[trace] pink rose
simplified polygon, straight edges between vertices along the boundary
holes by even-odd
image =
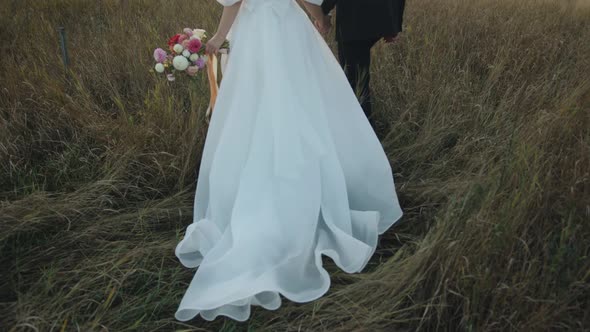
[[[182,44],[183,41],[188,39],[189,37],[187,35],[183,34],[182,33],[178,39],[178,43],[181,44]]]
[[[189,66],[187,69],[187,74],[190,76],[195,76],[197,73],[199,69],[197,66]]]
[[[181,44],[185,50],[186,48],[187,50],[190,40],[187,39],[187,40],[182,41]]]
[[[186,47],[191,53],[198,53],[202,46],[202,42],[198,39],[191,39]]]
[[[186,28],[182,31],[189,37],[191,37],[193,34],[193,30],[189,28]]]

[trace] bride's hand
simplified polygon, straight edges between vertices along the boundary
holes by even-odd
[[[314,23],[317,29],[320,33],[325,34],[329,33],[332,27],[330,17],[326,15],[320,19],[315,21]]]
[[[218,53],[218,52],[224,41],[224,38],[220,38],[217,34],[210,39],[209,40],[206,45],[206,53],[211,55],[214,54]]]

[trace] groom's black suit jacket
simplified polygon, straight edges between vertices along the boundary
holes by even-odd
[[[405,7],[405,0],[324,0],[322,4],[322,9],[325,14],[329,13],[337,5],[336,18],[336,40],[343,42],[362,40],[378,39],[388,36],[393,36],[402,31],[403,14]]]

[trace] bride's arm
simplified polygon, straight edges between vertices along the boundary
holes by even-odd
[[[298,2],[303,5],[307,10],[314,20],[319,21],[323,19],[325,15],[324,14],[320,5],[312,3],[306,0],[302,0]],[[321,4],[321,1],[311,1]]]
[[[223,43],[225,41],[239,11],[242,1],[240,0],[230,5],[224,6],[223,12],[219,24],[217,31],[213,37],[209,40],[206,46],[206,53],[211,54],[217,53],[217,52]]]

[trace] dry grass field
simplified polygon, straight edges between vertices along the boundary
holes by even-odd
[[[325,296],[306,305],[284,301],[278,312],[255,308],[247,324],[229,320],[178,322],[172,316],[194,272],[181,266],[173,251],[192,218],[193,199],[201,152],[207,128],[204,119],[208,90],[204,80],[192,87],[180,81],[171,84],[151,72],[153,47],[165,45],[165,38],[188,25],[214,30],[221,8],[212,0],[177,1],[173,0],[1,0],[0,13],[0,330],[5,331],[456,331],[540,331],[590,330],[590,8],[588,1],[538,0],[410,0],[407,6],[404,43],[393,47],[376,45],[372,71],[379,136],[391,162],[405,215],[401,223],[383,235],[376,253],[364,273],[351,275],[341,272],[328,257],[323,260],[332,277],[332,287]],[[62,65],[56,27],[66,26],[71,63],[68,80]]]

